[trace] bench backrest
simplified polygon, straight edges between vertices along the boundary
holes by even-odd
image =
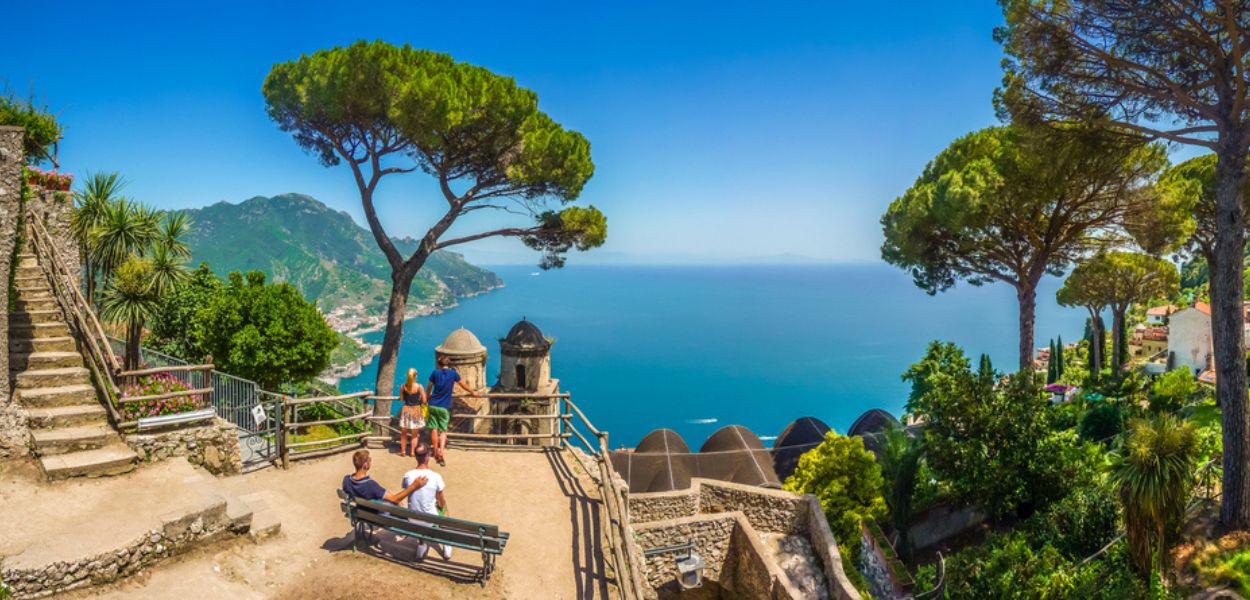
[[[342,508],[345,515],[371,524],[429,540],[441,542],[465,548],[479,548],[494,553],[501,553],[509,537],[508,533],[499,531],[498,526],[416,512],[393,504],[350,497],[340,488],[337,493],[342,501]]]

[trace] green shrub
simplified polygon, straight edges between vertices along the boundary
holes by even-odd
[[[1119,532],[1119,501],[1113,489],[1101,481],[1094,481],[1076,487],[1063,497],[1029,519],[1024,528],[1029,534],[1034,544],[1053,546],[1067,557],[1078,560],[1092,554],[1114,539]]]
[[[1100,402],[1088,410],[1081,420],[1079,428],[1079,433],[1082,440],[1093,442],[1102,442],[1122,432],[1124,427],[1125,418],[1123,410],[1119,405],[1113,402]]]
[[[1171,371],[1160,376],[1156,379],[1151,388],[1150,401],[1150,409],[1154,412],[1173,412],[1185,406],[1197,392],[1197,384],[1189,370],[1183,368]]]
[[[880,468],[873,454],[864,449],[862,438],[839,435],[831,430],[817,447],[803,454],[795,471],[786,481],[784,487],[788,491],[814,494],[820,501],[831,529],[842,552],[844,566],[850,575],[857,572],[861,552],[862,524],[865,519],[880,519],[886,516],[887,507],[882,495],[884,484]]]

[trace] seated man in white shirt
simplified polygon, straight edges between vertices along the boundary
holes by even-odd
[[[425,479],[426,483],[408,496],[407,501],[409,510],[432,515],[446,515],[447,505],[444,493],[445,483],[441,475],[428,467],[432,449],[426,444],[421,442],[413,451],[418,467],[407,472],[403,479],[405,489],[413,482]],[[444,560],[451,560],[452,547],[437,544],[433,544]],[[422,542],[417,548],[417,559],[423,558],[428,551],[429,544]]]

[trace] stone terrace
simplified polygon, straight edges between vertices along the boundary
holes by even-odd
[[[450,565],[432,554],[421,563],[411,563],[414,542],[380,534],[382,552],[353,553],[351,527],[340,511],[335,491],[351,468],[349,453],[292,464],[288,471],[269,469],[221,481],[237,481],[260,494],[282,524],[282,533],[258,545],[243,541],[194,552],[112,586],[81,591],[74,597],[137,598],[216,597],[247,598],[340,598],[418,596],[424,599],[455,598],[569,599],[617,597],[605,576],[608,563],[601,552],[599,502],[591,496],[596,488],[573,461],[554,451],[480,451],[448,449],[447,468],[438,468],[446,480],[450,516],[496,524],[512,535],[494,574],[483,589],[464,576],[480,564],[480,556],[457,548]],[[395,488],[413,461],[382,450],[373,450],[373,478],[389,488]]]

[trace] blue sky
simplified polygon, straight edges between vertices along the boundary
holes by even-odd
[[[833,261],[878,261],[880,213],[915,179],[927,161],[960,134],[995,123],[990,97],[1000,78],[1000,50],[991,37],[1002,16],[995,2],[791,3],[680,2],[568,3],[403,2],[362,4],[348,12],[344,2],[152,3],[59,2],[21,3],[5,8],[11,23],[0,59],[0,80],[19,95],[31,92],[57,112],[68,130],[60,151],[64,171],[118,170],[130,181],[130,196],[166,208],[193,207],[291,191],[308,193],[362,221],[355,185],[345,167],[326,169],[267,119],[259,87],[272,64],[364,38],[433,49],[510,76],[539,94],[541,109],[589,138],[597,171],[582,197],[609,215],[609,242],[592,256],[574,256],[571,262],[685,262],[737,260],[791,254]],[[378,207],[391,235],[420,235],[440,207],[435,183],[421,173],[384,180]],[[491,263],[535,261],[536,256],[511,239],[459,247],[473,261]],[[503,222],[490,216],[457,224],[452,234],[467,233]]]

